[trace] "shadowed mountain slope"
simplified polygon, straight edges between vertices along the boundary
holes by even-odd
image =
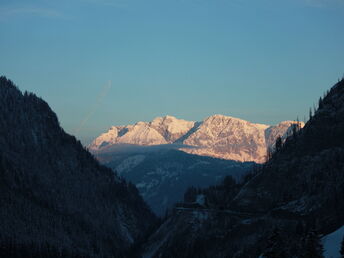
[[[182,201],[184,193],[191,186],[199,188],[208,186],[220,183],[224,177],[230,175],[239,182],[250,170],[254,164],[253,162],[240,162],[196,155],[189,154],[178,150],[155,146],[135,147],[130,151],[130,146],[118,146],[118,150],[108,153],[98,154],[97,157],[103,164],[111,168],[127,180],[135,184],[143,198],[157,215],[164,215],[167,209],[171,209],[176,202]]]
[[[317,234],[327,234],[341,227],[344,222],[344,80],[340,80],[324,97],[319,100],[319,107],[315,114],[300,131],[294,132],[278,150],[272,155],[271,159],[260,168],[242,185],[232,186],[231,198],[220,198],[226,188],[222,186],[213,187],[194,194],[192,202],[202,196],[203,201],[201,205],[193,206],[186,203],[177,207],[172,214],[150,238],[143,248],[143,257],[259,257],[262,253],[269,257],[319,257],[314,255],[308,256],[315,250]]]
[[[30,93],[22,94],[12,82],[4,77],[0,77],[0,244],[3,250],[15,250],[16,246],[27,247],[20,250],[39,250],[43,253],[48,250],[62,251],[83,257],[127,257],[126,251],[133,244],[142,239],[149,230],[154,226],[156,219],[139,195],[136,188],[118,177],[109,169],[99,164],[87,150],[72,136],[66,134],[60,126],[57,117],[51,110],[46,102]],[[9,244],[14,248],[4,248]]]

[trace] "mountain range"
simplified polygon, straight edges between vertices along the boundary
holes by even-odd
[[[190,154],[178,149],[193,148],[184,142],[200,128],[202,123],[195,125],[185,133],[190,124],[186,121],[183,133],[179,129],[159,131],[167,143],[155,142],[140,146],[138,136],[135,144],[118,143],[100,146],[98,160],[73,136],[66,134],[59,124],[57,117],[45,101],[31,93],[23,93],[7,78],[0,76],[0,257],[43,257],[47,258],[66,257],[132,257],[163,258],[178,257],[222,258],[226,257],[243,258],[271,257],[286,258],[323,258],[322,240],[327,257],[339,257],[340,241],[344,250],[343,230],[344,206],[344,78],[335,84],[318,102],[318,107],[304,126],[291,126],[291,133],[283,133],[284,140],[275,140],[278,130],[258,125],[264,130],[265,144],[271,140],[270,151],[265,163],[251,167],[250,172],[238,179],[238,175],[242,172],[240,165],[250,164]],[[216,168],[228,166],[239,168],[239,172],[225,177],[220,171],[222,179],[207,187],[189,187],[183,195],[183,200],[176,204],[166,215],[164,219],[157,219],[140,195],[135,185],[123,179],[123,175],[143,171],[143,176],[153,176],[147,182],[156,182],[160,176],[161,190],[166,187],[163,179],[182,168],[183,173],[173,175],[175,189],[181,184],[175,178],[188,176],[187,170],[193,171],[189,177],[197,183],[197,169],[209,174],[205,181],[218,176]],[[98,161],[113,163],[118,173],[102,165]],[[141,135],[157,135],[148,125]],[[125,129],[123,133],[117,132],[115,139],[127,134]],[[221,131],[211,130],[216,132],[216,138],[220,138]],[[238,129],[235,135],[244,138]],[[128,157],[122,150],[130,150]],[[114,155],[116,149],[121,151]]]
[[[253,171],[250,177],[238,184],[233,180],[227,179],[220,184],[206,189],[190,189],[185,193],[184,203],[177,205],[173,212],[143,246],[143,257],[220,257],[233,257],[237,258],[258,257],[275,257],[318,258],[323,257],[323,252],[321,240],[322,235],[334,235],[341,231],[344,219],[344,78],[336,84],[319,101],[318,108],[303,128],[296,131],[274,150],[267,162]],[[337,252],[335,257],[341,257],[339,253],[339,240],[334,248]],[[342,234],[339,239],[344,239]]]
[[[121,126],[112,126],[109,131],[99,136],[90,144],[89,149],[101,163],[111,168],[127,180],[135,184],[142,196],[156,214],[161,216],[177,202],[181,201],[184,193],[188,187],[207,187],[218,183],[227,176],[231,176],[239,181],[249,172],[254,163],[261,163],[266,160],[268,150],[273,149],[277,138],[280,137],[284,140],[291,134],[294,128],[300,128],[305,124],[295,121],[285,121],[273,126],[252,123],[241,119],[222,115],[213,115],[200,122],[188,121],[176,118],[172,116],[158,117],[150,122],[138,122],[133,125]]]
[[[96,138],[88,147],[91,152],[96,153],[108,152],[114,146],[121,144],[127,144],[145,146],[173,144],[177,144],[180,150],[188,153],[230,160],[245,162],[249,161],[259,163],[265,162],[267,155],[267,150],[273,147],[276,140],[279,136],[284,139],[291,134],[293,126],[303,127],[304,123],[295,121],[285,121],[273,126],[253,123],[240,119],[228,116],[220,115],[213,115],[200,122],[188,121],[176,118],[172,116],[158,117],[150,122],[138,122],[133,125],[119,126],[113,126],[105,133]]]

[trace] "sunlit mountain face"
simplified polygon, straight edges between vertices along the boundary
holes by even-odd
[[[0,0],[0,258],[344,258],[344,0],[114,0]]]
[[[284,121],[275,126],[271,126],[263,124],[255,124],[241,119],[220,115],[214,115],[200,122],[188,121],[176,118],[172,116],[158,117],[150,122],[138,122],[134,125],[120,126],[112,126],[109,131],[96,138],[88,148],[101,163],[111,168],[118,174],[136,185],[140,193],[156,214],[161,215],[165,214],[168,209],[172,209],[175,203],[182,201],[185,191],[190,187],[204,188],[221,182],[227,176],[232,176],[238,183],[250,172],[254,164],[266,161],[268,150],[273,149],[276,139],[280,137],[283,142],[295,129],[299,130],[304,124],[296,121]]]
[[[111,127],[108,132],[104,133],[95,139],[89,146],[89,150],[95,153],[101,153],[108,152],[120,145],[126,144],[144,146],[175,144],[174,147],[179,149],[188,153],[244,162],[251,162],[262,163],[266,161],[267,153],[268,149],[272,149],[278,136],[284,139],[292,133],[292,129],[296,126],[301,128],[305,123],[294,121],[285,121],[273,126],[262,124],[256,124],[240,119],[232,117],[220,115],[214,115],[200,122],[188,121],[176,118],[172,116],[159,117],[150,122],[138,122],[134,125],[118,126]]]

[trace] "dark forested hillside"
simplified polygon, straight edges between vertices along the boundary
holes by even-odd
[[[344,223],[344,80],[339,81],[319,102],[319,107],[302,130],[297,130],[284,142],[280,142],[266,164],[255,168],[254,172],[239,184],[228,176],[222,184],[204,189],[191,188],[184,194],[184,203],[179,203],[161,226],[139,247],[156,224],[156,219],[139,195],[136,188],[119,177],[109,169],[100,165],[82,146],[75,138],[65,133],[59,125],[57,117],[43,100],[30,93],[22,94],[13,83],[4,77],[0,77],[0,257],[128,257],[141,251],[143,257],[260,257],[322,257],[320,235],[329,233],[341,227]]]
[[[235,185],[233,181],[229,179],[221,185],[203,190],[190,189],[186,194],[185,203],[177,206],[172,214],[150,238],[143,248],[143,257],[258,257],[262,255],[266,257],[322,257],[322,249],[320,239],[320,234],[327,234],[335,230],[344,224],[344,80],[341,80],[319,100],[319,107],[303,129],[295,131],[271,156],[270,160],[261,167],[256,169],[254,173],[243,185]]]
[[[57,117],[51,110],[46,102],[30,93],[22,94],[12,82],[4,77],[0,77],[0,257],[64,257],[68,256],[83,257],[127,257],[126,251],[133,244],[141,240],[154,226],[156,219],[139,195],[137,189],[132,185],[119,178],[109,169],[100,165],[82,146],[74,137],[66,134],[60,126]]]

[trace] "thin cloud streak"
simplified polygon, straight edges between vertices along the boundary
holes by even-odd
[[[108,84],[103,87],[100,93],[97,97],[90,111],[80,123],[78,127],[75,129],[74,134],[74,135],[78,135],[88,121],[95,113],[102,102],[103,99],[107,96],[109,91],[111,88],[111,81],[109,81]]]

